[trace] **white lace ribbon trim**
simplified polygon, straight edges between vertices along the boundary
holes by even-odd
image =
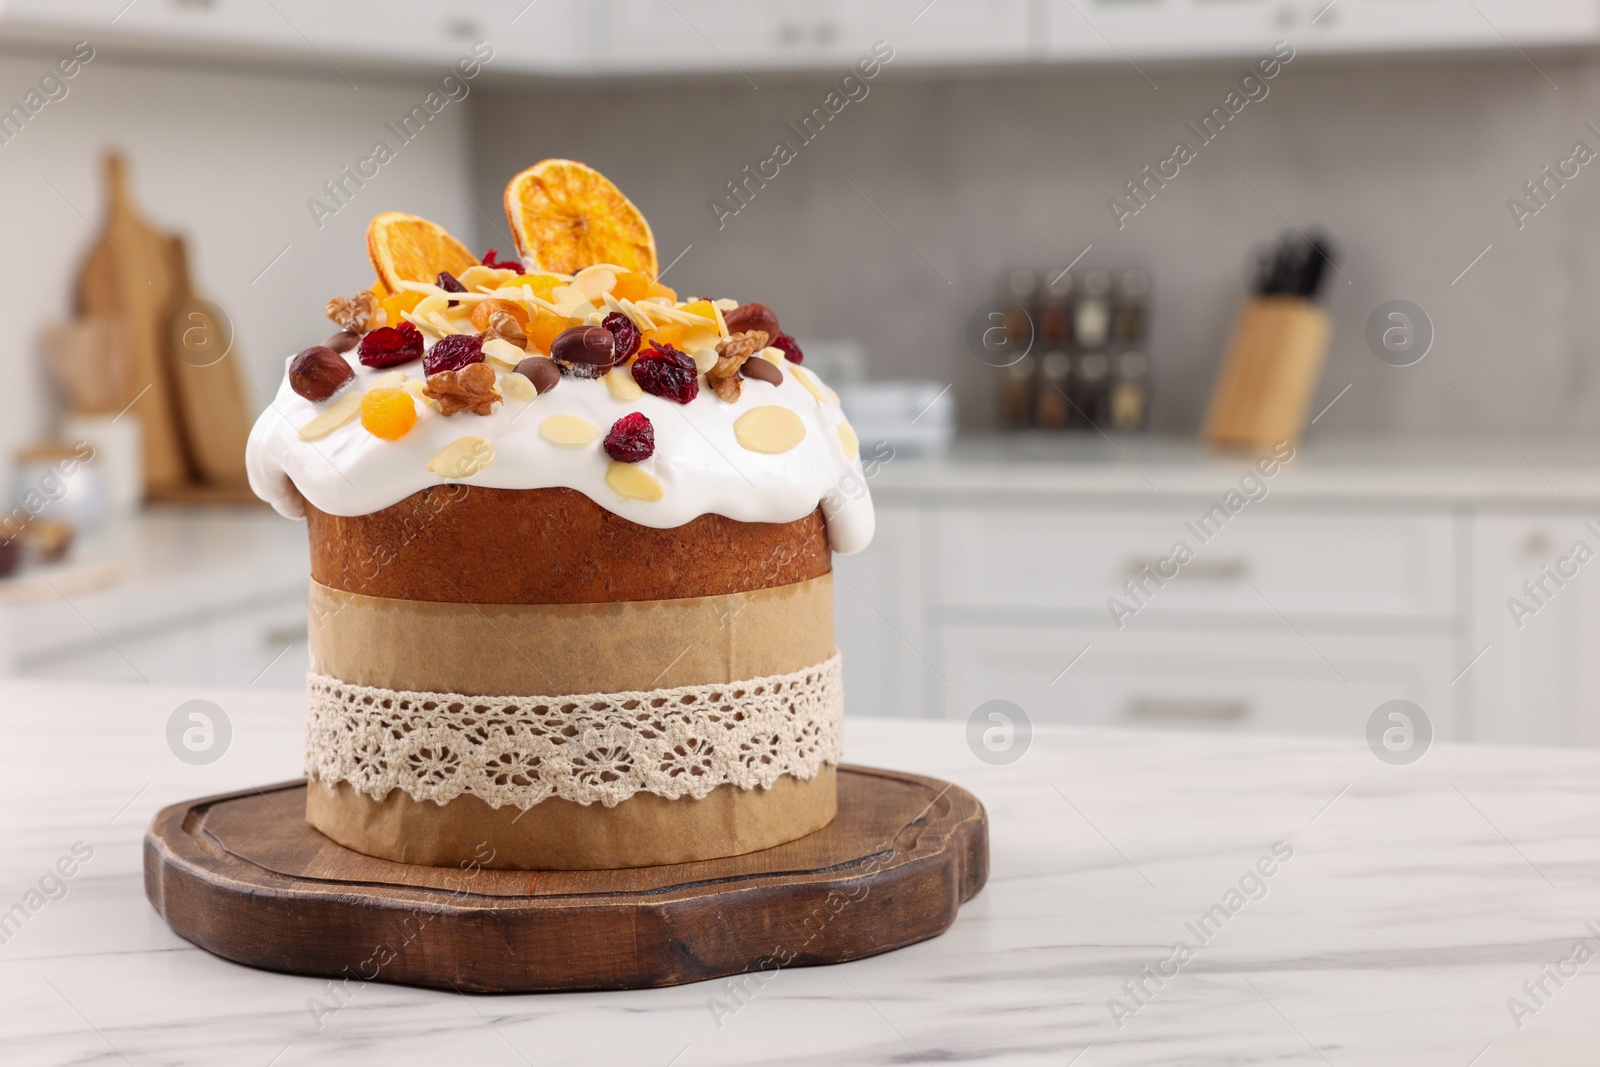
[[[466,793],[497,807],[511,805],[524,810],[551,797],[610,807],[643,791],[669,799],[702,798],[721,785],[767,788],[785,773],[807,781],[841,758],[843,708],[840,655],[800,671],[720,685],[683,686],[649,691],[543,697],[477,697],[361,686],[316,673],[308,674],[307,776],[326,783],[347,782],[358,792],[380,801],[396,788],[417,800],[444,803]]]

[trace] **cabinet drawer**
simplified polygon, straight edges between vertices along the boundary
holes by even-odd
[[[946,626],[941,634],[947,717],[964,718],[988,699],[1007,699],[1019,704],[1035,723],[1321,735],[1360,740],[1369,716],[1384,701],[1399,698],[1417,702],[1431,718],[1436,740],[1453,737],[1456,716],[1450,680],[1456,669],[1452,640],[1444,637],[1316,636],[1313,645],[1295,633],[1191,633],[1129,630],[1114,634],[1091,628]]]
[[[1103,511],[1087,510],[945,510],[938,517],[938,594],[940,606],[960,608],[1092,610],[1109,617],[1107,600],[1116,596],[1131,608],[1140,607],[1124,589],[1147,565],[1165,584],[1145,579],[1149,614],[1191,611],[1224,613],[1442,618],[1452,613],[1453,521],[1448,515],[1363,515],[1310,513],[1252,513],[1249,506],[1230,517],[1201,523],[1202,510]],[[1192,552],[1192,559],[1179,567],[1174,554],[1180,542]]]

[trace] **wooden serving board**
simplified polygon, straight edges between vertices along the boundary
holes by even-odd
[[[839,769],[839,816],[827,828],[783,846],[730,859],[616,871],[537,872],[423,867],[367,857],[335,844],[304,823],[304,781],[179,803],[159,812],[145,838],[146,896],[179,935],[224,958],[274,971],[480,992],[572,991],[667,986],[743,973],[843,962],[897,949],[941,934],[987,879],[987,820],[980,801],[957,786],[929,777],[846,765]]]

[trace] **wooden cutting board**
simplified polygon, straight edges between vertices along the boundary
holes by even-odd
[[[210,487],[245,486],[246,482],[245,452],[250,426],[232,321],[217,305],[198,296],[191,283],[186,246],[182,237],[168,238],[170,267],[173,288],[172,303],[167,315],[166,351],[182,421],[182,432],[195,473]]]
[[[160,811],[145,837],[145,895],[179,935],[222,957],[269,970],[480,992],[566,991],[667,986],[741,973],[766,977],[780,967],[841,963],[900,948],[941,934],[986,881],[989,860],[987,817],[978,798],[957,786],[925,776],[848,765],[838,768],[839,813],[833,824],[776,848],[724,859],[613,871],[521,871],[417,866],[368,857],[340,847],[304,822],[305,782],[293,782],[177,804]]]
[[[79,275],[76,296],[76,315],[120,317],[127,325],[132,391],[122,402],[140,419],[143,441],[145,486],[151,495],[181,486],[190,480],[190,464],[180,433],[174,388],[166,357],[168,330],[166,318],[175,294],[170,238],[142,218],[132,204],[123,158],[114,153],[106,156],[104,173],[106,200],[104,221]]]

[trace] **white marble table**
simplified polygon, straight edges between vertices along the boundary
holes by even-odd
[[[382,985],[363,986],[318,1026],[307,1003],[325,992],[321,981],[246,969],[213,957],[174,936],[143,898],[140,838],[157,807],[189,797],[295,776],[299,763],[299,702],[292,694],[9,682],[0,685],[4,819],[0,912],[11,907],[81,840],[94,854],[0,945],[0,1062],[247,1065],[356,1064],[609,1064],[656,1065],[1007,1063],[1093,1066],[1142,1064],[1589,1065],[1600,1059],[1600,955],[1557,984],[1545,975],[1580,943],[1600,952],[1600,752],[1438,746],[1412,767],[1386,766],[1358,744],[1074,730],[1041,731],[1020,763],[991,768],[968,752],[961,723],[852,720],[847,741],[852,759],[945,776],[977,792],[992,816],[992,877],[949,932],[934,941],[842,967],[785,970],[718,1026],[712,1007],[725,983],[622,993],[476,998]],[[164,725],[177,704],[201,696],[224,707],[235,730],[227,755],[208,767],[187,766],[168,751]],[[1274,873],[1203,941],[1189,930],[1274,848],[1293,857],[1267,866]],[[1123,987],[1169,958],[1180,940],[1194,956],[1137,1005]],[[1107,1005],[1114,996],[1138,1011],[1116,1023]],[[1514,1021],[1507,1002],[1515,996],[1535,1010]],[[1549,995],[1532,1001],[1523,985],[1543,980]]]

